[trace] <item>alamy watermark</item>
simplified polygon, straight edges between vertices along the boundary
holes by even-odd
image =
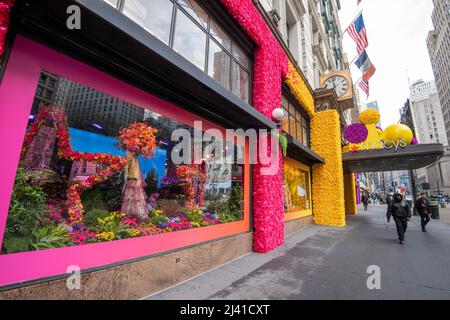
[[[372,265],[367,268],[367,272],[370,276],[368,278],[366,282],[367,288],[370,290],[381,290],[381,268],[376,265]]]

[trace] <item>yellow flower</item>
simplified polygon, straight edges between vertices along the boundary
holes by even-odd
[[[155,209],[152,211],[152,215],[155,216],[160,216],[164,214],[165,213],[161,210],[155,210]]]
[[[315,113],[315,105],[313,96],[305,82],[297,71],[294,65],[289,61],[288,72],[285,81],[291,92],[296,99],[311,118]]]
[[[107,241],[111,241],[115,240],[115,234],[112,232],[102,232],[104,233],[97,234],[96,238],[100,240]]]
[[[359,118],[361,123],[367,125],[373,124],[377,124],[380,120],[380,114],[375,110],[371,109],[367,109],[361,113]]]
[[[191,225],[195,228],[200,228],[201,227],[200,223],[196,222],[191,222]]]
[[[135,229],[129,229],[131,230],[127,230],[128,235],[131,237],[137,237],[142,233],[139,230]]]

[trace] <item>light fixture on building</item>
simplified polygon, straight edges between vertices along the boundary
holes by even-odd
[[[275,108],[272,113],[272,117],[275,122],[277,122],[277,124],[281,124],[283,120],[284,116],[284,112],[282,108]]]

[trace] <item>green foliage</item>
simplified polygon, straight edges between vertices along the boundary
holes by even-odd
[[[38,186],[30,184],[26,173],[23,168],[19,168],[16,175],[12,198],[10,204],[6,229],[6,233],[21,235],[30,235],[34,229],[38,226],[40,219],[44,212],[46,204],[46,195],[42,188]]]
[[[234,187],[233,187],[230,192],[228,202],[228,208],[230,212],[237,212],[239,213],[239,215],[242,210],[243,195],[243,191],[242,186],[238,185]]]
[[[210,225],[208,223],[204,221],[202,213],[202,211],[197,209],[193,209],[195,210],[188,211],[186,212],[188,220],[192,223],[192,225],[197,227]]]
[[[108,211],[100,209],[94,209],[87,212],[84,217],[84,222],[85,226],[90,227],[94,227],[98,225],[98,220],[99,218],[102,219],[106,218],[109,214]]]
[[[70,233],[68,227],[62,224],[58,225],[49,225],[41,227],[37,229],[33,232],[33,238],[31,246],[36,250],[41,250],[55,248],[59,248],[74,245],[74,244],[70,237]]]
[[[146,179],[145,180],[145,181],[147,185],[145,189],[147,195],[150,195],[158,192],[158,176],[155,169],[152,169],[148,174]]]
[[[169,218],[163,215],[159,215],[161,216],[154,216],[150,218],[150,223],[154,224],[155,225],[156,225],[161,222],[162,223],[167,223],[169,220]]]
[[[31,241],[29,236],[16,236],[18,235],[13,236],[5,235],[5,237],[3,241],[3,245],[6,251],[5,250],[4,254],[9,254],[21,252],[25,252],[30,251],[30,249]]]
[[[81,196],[82,202],[84,207],[86,211],[91,211],[95,209],[108,210],[108,209],[105,202],[103,198],[103,192],[98,185],[96,186],[95,186],[91,189],[85,191]]]
[[[127,238],[128,234],[128,227],[122,224],[122,219],[124,215],[118,212],[111,212],[107,217],[98,219],[98,223],[96,227],[96,231],[100,233],[111,233],[115,234],[115,239],[122,239]]]
[[[279,133],[275,136],[278,138],[280,145],[282,149],[283,156],[287,157],[288,140],[287,135],[283,133]]]

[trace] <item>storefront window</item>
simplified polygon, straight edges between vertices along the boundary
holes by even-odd
[[[123,8],[123,13],[176,51],[215,80],[246,102],[250,102],[250,92],[251,84],[250,77],[252,68],[250,55],[244,51],[216,21],[194,0],[122,0],[123,5],[116,5]]]
[[[310,168],[303,164],[290,158],[286,158],[284,162],[283,173],[283,182],[284,206],[287,217],[295,218],[301,215],[310,215],[312,209],[311,205]]]
[[[172,132],[178,128],[193,135],[193,128],[152,111],[119,99],[50,72],[43,71],[32,109],[15,181],[2,248],[2,254],[49,249],[147,236],[217,225],[244,219],[244,191],[243,164],[218,164],[207,160],[216,156],[217,149],[198,164],[176,164],[172,159],[173,152],[178,152],[178,143],[171,140]],[[53,84],[55,92],[49,102],[39,95],[39,88]],[[234,148],[236,154],[241,147],[227,143],[226,148]],[[202,147],[202,151],[206,150],[206,143]]]
[[[292,103],[288,98],[283,96],[282,101],[282,106],[285,113],[285,117],[283,120],[282,126],[283,130],[294,138],[299,142],[309,148],[310,147],[309,126],[309,119],[301,112],[299,107]]]
[[[172,2],[167,0],[154,0],[150,1],[146,0],[125,0],[123,8],[123,13],[130,18],[143,27],[166,44],[169,45],[173,8],[174,7]]]

